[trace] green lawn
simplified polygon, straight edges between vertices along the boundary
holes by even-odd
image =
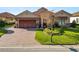
[[[74,29],[65,29],[65,33],[62,35],[55,35],[52,37],[52,41],[51,43],[51,38],[49,34],[46,33],[51,31],[49,29],[43,30],[45,31],[40,30],[40,32],[37,28],[36,33],[36,40],[42,44],[79,44],[79,27],[78,27]],[[52,32],[57,33],[59,32],[60,28],[56,28],[53,32],[53,29]]]
[[[50,36],[42,31],[43,30],[38,30],[37,28],[36,33],[36,37],[35,35],[36,40],[42,44],[50,44],[51,43],[50,40]]]

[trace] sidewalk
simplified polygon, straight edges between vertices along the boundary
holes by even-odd
[[[54,46],[50,45],[39,45],[41,46],[37,46],[23,47],[2,47],[0,48],[0,52],[79,52],[79,45],[52,45]]]

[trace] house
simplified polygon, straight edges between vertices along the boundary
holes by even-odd
[[[70,18],[70,23],[71,23],[75,20],[78,25],[79,23],[79,12],[76,12],[75,14],[74,12]]]
[[[68,23],[72,23],[73,19],[74,20],[78,23],[79,23],[79,12],[71,14],[63,10],[57,11],[59,12],[54,12],[50,11],[47,9],[43,7],[34,12],[31,12],[27,10],[24,11],[15,16],[15,15],[12,14],[7,12],[1,13],[0,14],[0,19],[3,20],[7,21],[9,23],[14,21],[16,25],[16,27],[23,28],[34,28],[38,27],[51,26],[56,22],[61,26],[62,25],[64,25]]]
[[[70,23],[70,20],[71,14],[63,10],[59,10],[61,11],[56,12],[54,16],[54,19],[56,23],[57,21],[60,26],[62,25],[65,25],[66,23]]]
[[[17,19],[16,23],[17,27],[24,28],[34,28],[38,26],[37,24],[39,24],[40,17],[27,10],[24,11],[20,13],[21,14],[16,15],[16,21]]]
[[[8,23],[14,23],[15,21],[15,15],[12,14],[8,12],[2,12],[4,13],[0,13],[0,20],[4,20],[5,21]]]
[[[59,25],[63,25],[67,23],[70,23],[70,20],[71,14],[63,10],[61,10],[55,13],[50,11],[47,9],[43,7],[34,12],[29,12],[31,11],[26,10],[17,15],[16,16],[16,21],[17,19],[16,23],[16,27],[25,28],[34,28],[39,26],[40,24],[42,28],[43,26],[44,28],[44,24],[45,25],[49,26],[50,24],[50,26],[54,24],[56,22],[58,22]]]
[[[47,9],[43,7],[34,12],[34,14],[39,15],[41,19],[41,27],[45,26],[44,25],[45,23],[48,27],[48,25],[52,25],[54,21],[54,12],[52,12]]]

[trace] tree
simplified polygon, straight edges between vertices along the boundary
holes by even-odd
[[[74,19],[72,23],[71,22],[71,27],[75,28],[76,26],[76,21]]]
[[[51,44],[53,42],[52,39],[52,38],[54,34],[52,32],[51,35]]]

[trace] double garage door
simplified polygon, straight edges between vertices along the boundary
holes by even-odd
[[[24,28],[35,28],[36,26],[36,20],[19,20],[19,27]]]

